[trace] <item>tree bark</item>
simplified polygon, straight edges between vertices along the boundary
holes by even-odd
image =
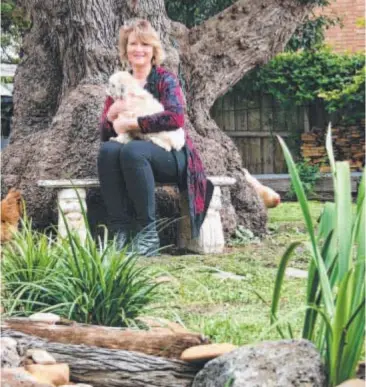
[[[156,328],[148,331],[116,328],[100,326],[95,326],[78,324],[74,322],[69,326],[63,325],[52,325],[45,323],[33,322],[25,318],[6,319],[3,324],[4,327],[30,335],[46,339],[53,342],[93,346],[112,349],[120,349],[141,352],[150,355],[179,359],[181,354],[185,349],[202,344],[207,344],[208,340],[198,333],[183,333],[175,332],[167,328]]]
[[[97,126],[105,95],[104,86],[109,76],[118,66],[117,39],[119,27],[127,20],[134,17],[148,18],[159,32],[167,54],[166,67],[178,73],[185,90],[188,107],[186,120],[189,131],[203,160],[208,175],[230,175],[238,180],[232,191],[224,190],[223,225],[228,236],[239,223],[259,235],[265,233],[267,217],[263,203],[245,179],[240,156],[233,142],[210,117],[209,109],[217,98],[222,95],[251,69],[266,62],[283,48],[297,26],[310,10],[310,6],[302,4],[296,0],[261,0],[250,2],[242,0],[200,25],[189,30],[180,23],[172,22],[166,14],[163,0],[82,0],[75,2],[48,0],[21,0],[32,18],[32,27],[25,39],[24,46],[25,56],[19,65],[15,79],[14,95],[15,109],[10,144],[3,153],[3,190],[15,186],[23,190],[29,215],[33,216],[35,225],[46,226],[55,216],[55,192],[36,187],[37,179],[62,178],[84,178],[96,176],[96,158],[99,145]]]
[[[78,345],[54,343],[15,331],[8,329],[2,329],[2,336],[14,338],[24,353],[29,348],[41,348],[46,350],[60,363],[67,363],[70,368],[70,379],[74,382],[85,383],[89,383],[95,387],[143,387],[148,386],[155,387],[186,387],[191,385],[195,376],[202,367],[181,361],[146,355],[139,353],[120,350],[108,349],[104,349],[82,345]]]

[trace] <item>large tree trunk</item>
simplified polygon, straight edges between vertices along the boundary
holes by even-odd
[[[225,231],[230,232],[240,223],[259,235],[265,232],[266,212],[262,202],[245,180],[240,156],[232,141],[216,124],[210,117],[209,110],[216,99],[223,94],[252,68],[265,62],[282,50],[297,26],[310,10],[310,6],[302,4],[296,0],[275,0],[237,1],[234,5],[200,25],[189,30],[181,24],[171,21],[166,14],[163,0],[83,0],[72,2],[64,0],[20,0],[32,17],[32,27],[25,39],[24,48],[25,55],[17,70],[14,92],[15,110],[10,144],[3,153],[3,189],[15,186],[21,188],[25,196],[28,212],[39,226],[48,224],[53,215],[54,193],[37,187],[35,182],[39,179],[58,178],[83,178],[96,176],[96,159],[99,142],[97,126],[105,95],[104,85],[108,77],[118,66],[117,39],[119,27],[128,19],[135,17],[147,18],[159,31],[168,55],[166,66],[179,74],[185,89],[188,105],[187,119],[190,133],[202,157],[208,174],[234,176],[238,182],[233,190],[224,192],[224,207],[223,214]]]

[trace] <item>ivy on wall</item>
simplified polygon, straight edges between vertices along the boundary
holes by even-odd
[[[331,52],[329,48],[323,47],[316,50],[309,50],[281,53],[274,58],[266,65],[256,69],[251,72],[233,87],[232,91],[243,93],[243,97],[254,92],[265,90],[284,106],[301,105],[310,104],[318,100],[322,101],[326,110],[330,113],[338,113],[344,122],[357,122],[365,117],[365,90],[364,86],[365,78],[365,58],[362,53],[348,54],[340,54]]]

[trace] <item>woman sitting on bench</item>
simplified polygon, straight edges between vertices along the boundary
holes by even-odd
[[[102,142],[98,158],[98,171],[102,194],[109,219],[109,230],[117,237],[117,248],[122,249],[136,233],[134,248],[139,255],[151,256],[159,247],[159,239],[156,228],[155,207],[155,182],[164,183],[177,183],[181,192],[188,192],[192,238],[198,237],[213,191],[213,185],[206,178],[202,163],[191,139],[185,128],[185,145],[182,150],[169,152],[149,141],[133,140],[125,144],[107,140],[121,133],[139,131],[144,134],[162,131],[169,131],[184,127],[184,115],[185,109],[183,92],[175,75],[160,66],[164,58],[164,53],[157,33],[148,21],[139,19],[120,29],[119,46],[121,61],[128,61],[134,78],[165,107],[163,112],[134,119],[117,117],[125,107],[122,100],[113,101],[110,96],[106,99],[101,121],[101,136]]]

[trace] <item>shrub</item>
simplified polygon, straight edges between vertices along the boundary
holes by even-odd
[[[112,326],[125,326],[142,312],[154,297],[157,284],[149,274],[148,269],[139,267],[136,254],[116,251],[115,243],[108,240],[106,231],[103,240],[94,241],[88,229],[85,241],[81,241],[79,236],[68,229],[68,236],[63,239],[59,237],[54,240],[44,234],[32,230],[31,221],[25,220],[21,231],[15,235],[13,240],[3,246],[3,257],[1,262],[3,290],[3,303],[7,315],[27,315],[39,311],[52,311],[62,316],[79,322]]]
[[[312,258],[309,265],[307,288],[306,310],[303,327],[302,337],[315,343],[323,358],[327,372],[329,386],[335,386],[355,375],[356,366],[361,354],[365,335],[365,321],[364,317],[365,307],[365,193],[365,175],[359,188],[355,215],[353,212],[351,195],[350,170],[348,162],[334,162],[331,138],[331,131],[329,127],[326,141],[326,145],[333,175],[335,195],[335,203],[326,203],[323,213],[320,220],[318,234],[316,235],[310,215],[308,203],[293,160],[283,140],[279,139],[284,153],[298,200],[302,210],[310,240],[310,250]],[[285,270],[287,264],[298,243],[296,242],[290,245],[281,259],[274,288],[271,312],[271,324],[278,329],[280,335],[285,336],[285,332],[281,326],[281,321],[277,319],[277,313]],[[292,329],[288,324],[288,332],[292,337]]]
[[[13,239],[2,247],[1,273],[2,281],[2,302],[5,308],[7,314],[30,314],[48,307],[53,303],[50,290],[56,282],[58,277],[62,277],[63,273],[59,258],[60,249],[50,236],[32,230],[32,224],[30,220],[26,218],[22,221],[21,230],[13,235]]]
[[[305,194],[307,198],[311,195],[313,195],[315,186],[320,177],[319,167],[316,165],[311,165],[306,159],[296,163],[296,169],[303,186]],[[296,199],[296,194],[293,183],[291,180],[290,189],[286,195],[286,199],[291,200]]]
[[[108,235],[105,231],[104,241],[99,244],[94,240],[88,229],[85,241],[81,241],[79,236],[68,231],[68,236],[62,244],[63,248],[63,264],[68,274],[68,284],[66,292],[59,295],[60,303],[68,305],[67,313],[69,318],[79,322],[112,326],[122,326],[127,324],[140,314],[143,308],[152,301],[157,285],[150,276],[147,268],[141,268],[137,266],[138,256],[132,253],[127,253],[127,249],[121,252],[116,251],[114,243],[108,242]]]
[[[344,122],[354,123],[358,122],[365,117],[365,90],[364,86],[365,72],[365,58],[363,53],[343,54],[331,52],[327,47],[320,47],[319,49],[280,53],[267,64],[252,71],[233,87],[235,93],[240,92],[243,97],[249,99],[252,92],[264,91],[272,96],[281,106],[290,107],[297,105],[306,105],[321,102],[327,112],[339,115]]]

